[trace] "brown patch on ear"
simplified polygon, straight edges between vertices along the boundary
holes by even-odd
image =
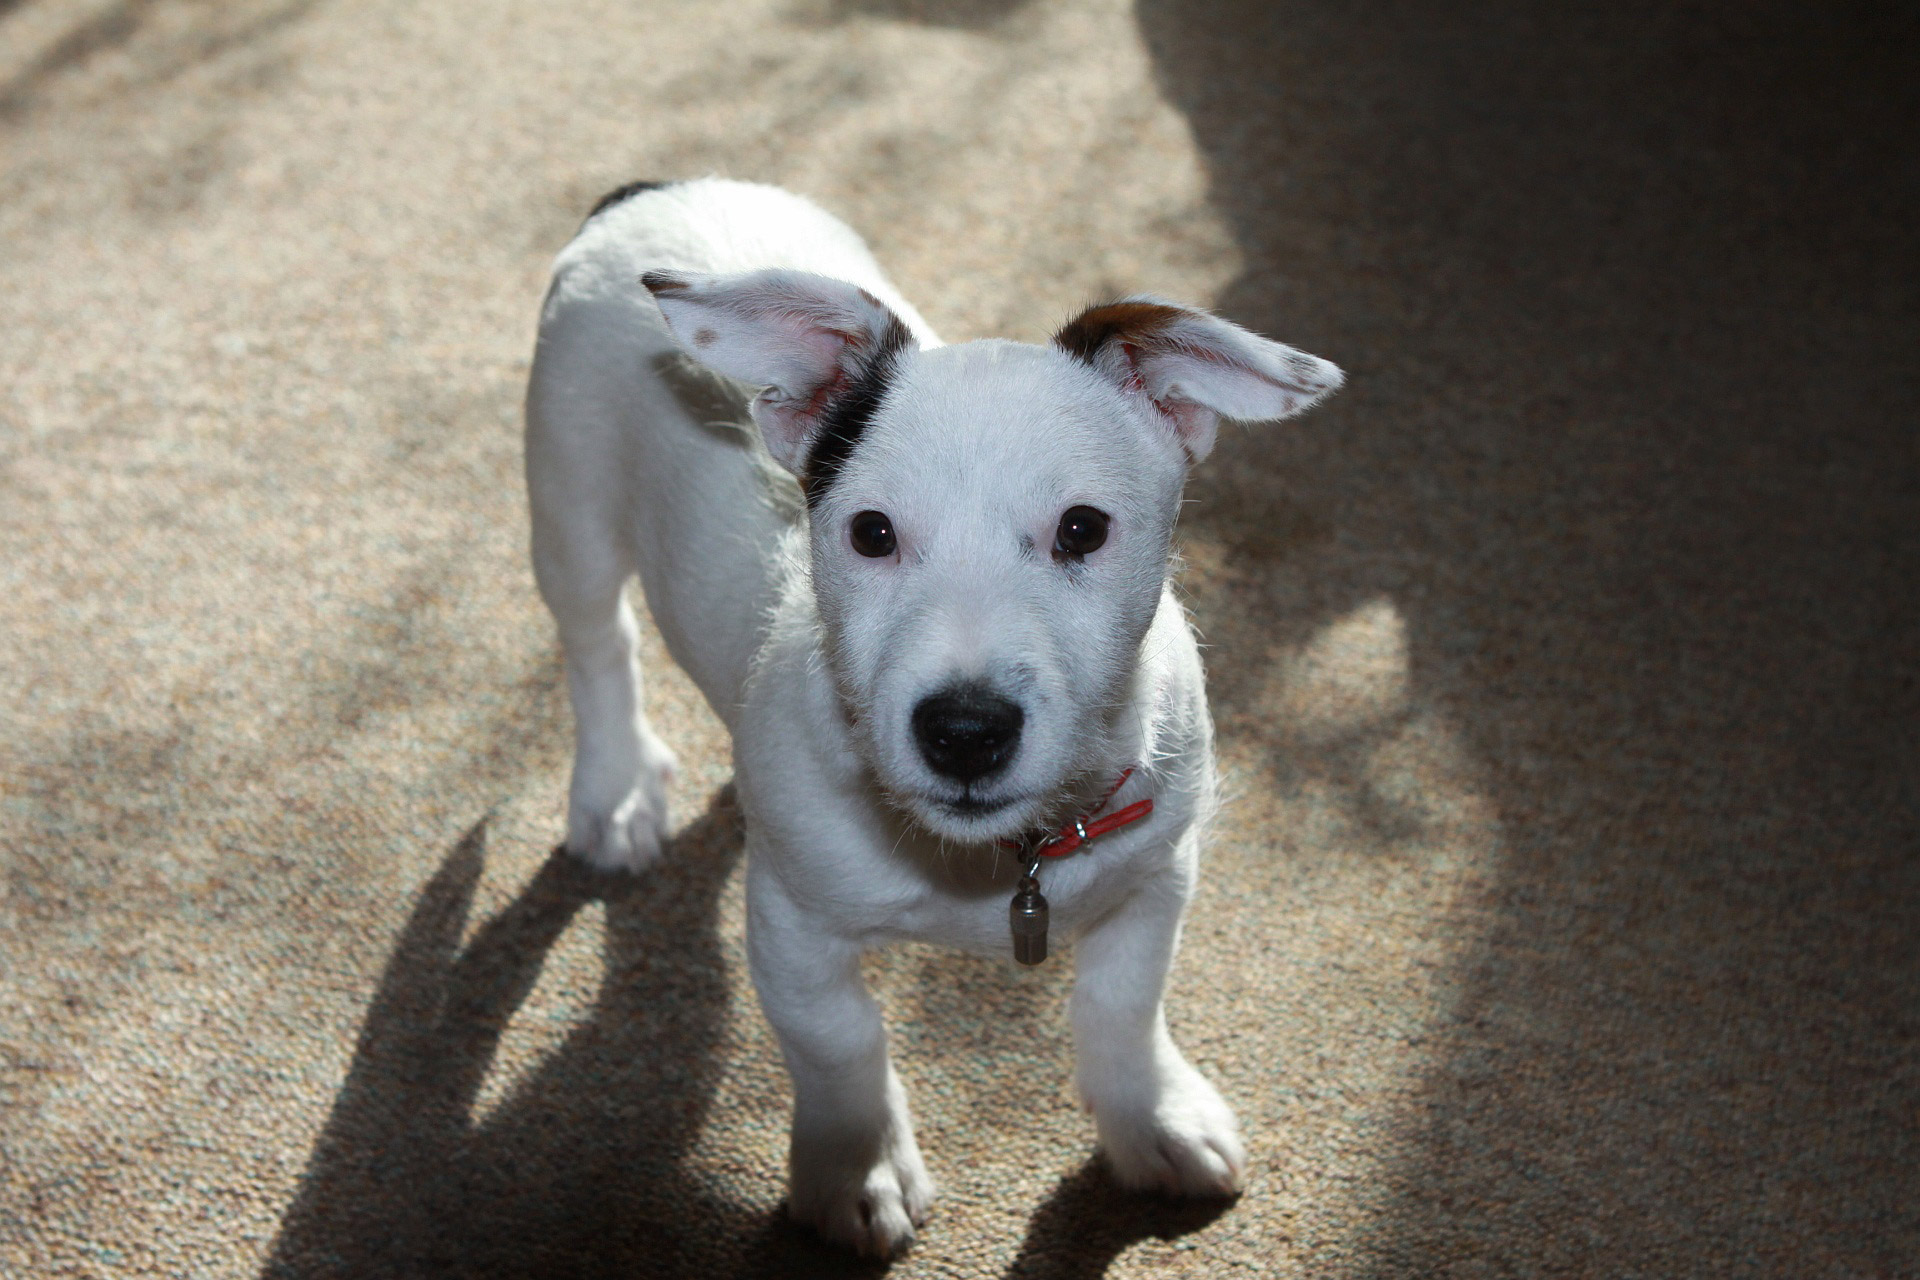
[[[1117,341],[1138,345],[1149,345],[1159,332],[1185,315],[1180,308],[1149,302],[1117,302],[1089,308],[1058,331],[1052,341],[1068,354],[1088,364],[1093,364],[1098,352],[1110,343]]]
[[[646,272],[639,280],[653,294],[686,290],[689,286],[687,282],[664,272]]]
[[[704,327],[697,330],[693,336],[695,345],[704,347],[710,345],[717,340],[718,335],[714,329]]]

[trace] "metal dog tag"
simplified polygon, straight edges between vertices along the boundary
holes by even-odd
[[[1021,965],[1036,966],[1046,961],[1049,907],[1046,898],[1040,893],[1037,878],[1030,873],[1022,876],[1009,908],[1009,913],[1015,958]]]

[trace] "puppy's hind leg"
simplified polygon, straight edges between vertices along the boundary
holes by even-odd
[[[534,564],[541,593],[558,623],[576,729],[576,751],[569,793],[567,850],[600,869],[638,871],[659,857],[667,830],[667,791],[678,767],[673,753],[654,733],[644,712],[638,650],[638,625],[623,589],[629,575],[625,565],[605,562],[591,564],[543,535],[536,520]]]

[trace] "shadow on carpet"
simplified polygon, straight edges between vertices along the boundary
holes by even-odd
[[[711,1103],[716,1077],[715,1045],[729,1015],[729,985],[715,927],[716,900],[741,851],[738,814],[725,796],[674,840],[674,856],[639,877],[595,873],[556,850],[519,896],[461,947],[460,940],[484,862],[488,822],[482,818],[452,850],[423,890],[381,980],[360,1034],[354,1061],[263,1274],[273,1276],[658,1274],[705,1247],[689,1235],[722,1236],[762,1252],[789,1244],[779,1223],[717,1203],[680,1165]],[[538,978],[546,954],[580,910],[593,901],[605,909],[605,974],[593,1014],[491,1113],[475,1124],[469,1117],[503,1030]]]
[[[740,821],[729,791],[674,840],[673,855],[639,877],[593,872],[557,849],[514,901],[460,945],[486,855],[487,819],[468,830],[424,887],[381,979],[360,1033],[353,1062],[262,1276],[878,1276],[889,1268],[855,1258],[787,1221],[784,1213],[726,1203],[683,1168],[682,1160],[705,1120],[720,1069],[715,1050],[730,1011],[728,978],[716,931],[716,902],[741,853]],[[1134,1241],[1187,1235],[1224,1214],[1232,1202],[1182,1203],[1120,1190],[1092,1159],[1040,1205],[1008,1276],[1070,1280],[1099,1276]],[[470,1118],[505,1027],[532,990],[547,954],[580,910],[596,901],[605,909],[605,974],[594,1013],[478,1124]]]

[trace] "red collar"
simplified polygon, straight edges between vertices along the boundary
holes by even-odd
[[[1036,829],[1021,840],[999,840],[1001,847],[1024,850],[1036,857],[1060,857],[1073,853],[1096,838],[1145,817],[1153,811],[1154,803],[1151,797],[1137,801],[1103,817],[1096,817],[1122,788],[1136,769],[1129,766],[1086,813],[1051,833],[1043,833]]]

